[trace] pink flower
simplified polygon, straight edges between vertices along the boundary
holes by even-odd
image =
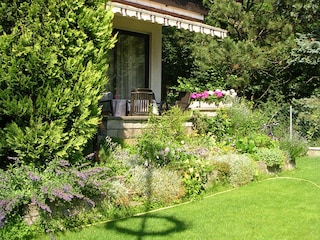
[[[223,97],[223,93],[220,91],[217,90],[213,93],[219,98]]]
[[[196,93],[192,93],[191,96],[192,99],[196,99],[197,98],[197,94]]]
[[[206,90],[205,90],[202,95],[201,98],[204,99],[208,97],[209,96],[209,92]]]

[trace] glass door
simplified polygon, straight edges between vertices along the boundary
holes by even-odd
[[[118,34],[117,41],[115,48],[112,50],[110,62],[109,73],[110,81],[107,88],[113,93],[114,98],[123,99],[129,99],[131,90],[135,88],[144,88],[148,87],[149,81],[149,35],[131,32],[120,30],[115,30]]]

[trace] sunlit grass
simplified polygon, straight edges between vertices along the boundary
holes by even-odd
[[[297,161],[297,168],[273,178],[252,183],[237,189],[214,195],[208,195],[200,200],[156,212],[116,221],[108,222],[85,228],[80,231],[72,231],[56,236],[57,239],[142,239],[229,239],[308,239],[320,239],[320,158],[302,158]]]

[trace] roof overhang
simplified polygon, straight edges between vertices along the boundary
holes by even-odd
[[[170,15],[140,8],[133,6],[116,2],[110,2],[106,3],[111,7],[113,13],[117,15],[117,14],[125,17],[131,17],[139,19],[137,20],[149,21],[153,23],[160,24],[164,26],[170,26],[175,27],[179,29],[184,29],[195,32],[223,38],[227,36],[227,31],[223,29],[218,28],[196,21],[194,21],[180,17]]]

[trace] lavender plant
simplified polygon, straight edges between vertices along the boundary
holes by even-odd
[[[0,170],[0,229],[9,223],[23,221],[23,216],[27,208],[31,205],[35,207],[39,214],[37,222],[42,224],[47,231],[50,227],[50,221],[56,217],[69,217],[79,213],[78,206],[81,205],[83,210],[87,210],[95,206],[97,200],[108,197],[113,198],[109,194],[112,178],[112,173],[108,167],[104,166],[93,166],[92,164],[72,165],[67,160],[55,160],[50,162],[44,170],[40,170],[32,165],[22,165],[18,160],[6,170]]]

